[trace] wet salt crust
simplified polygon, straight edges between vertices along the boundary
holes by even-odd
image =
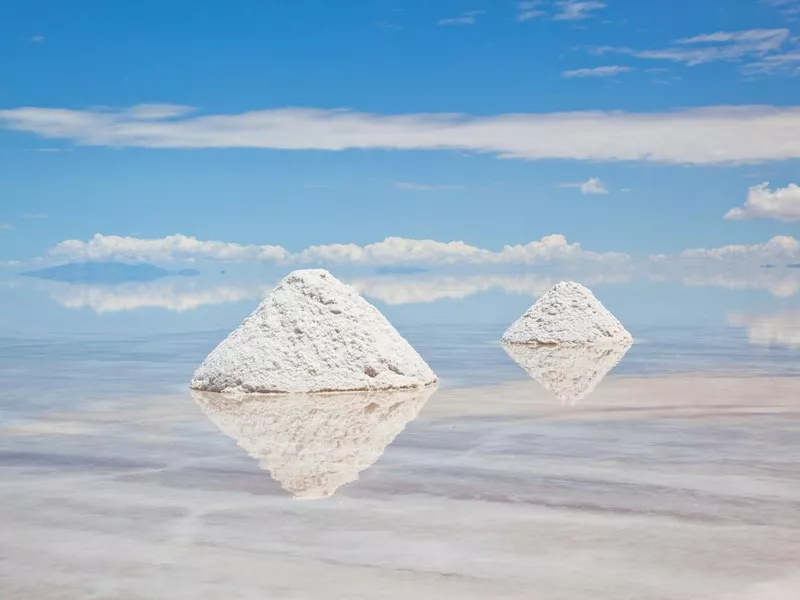
[[[233,332],[211,352],[195,373],[190,385],[195,390],[229,393],[307,393],[402,389],[421,387],[437,382],[436,375],[420,356],[377,309],[361,297],[356,290],[338,280],[324,269],[296,270],[282,280],[254,312]]]
[[[632,336],[587,288],[574,282],[561,282],[553,287],[532,306],[527,312],[508,328],[502,338],[502,342],[508,344],[577,345],[584,344],[624,342],[632,342]]]

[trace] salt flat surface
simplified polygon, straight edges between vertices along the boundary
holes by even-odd
[[[518,599],[568,600],[795,600],[800,578],[800,465],[800,381],[794,378],[675,377],[616,377],[613,372],[575,406],[564,406],[535,380],[478,389],[438,390],[374,463],[329,498],[300,503],[230,436],[188,395],[112,399],[21,410],[0,425],[0,591],[8,598],[107,598],[168,600],[190,598],[261,598]],[[295,467],[317,464],[315,454],[298,444]],[[372,444],[369,434],[348,438],[352,450]],[[335,452],[337,432],[327,438]],[[246,427],[233,419],[236,432]]]
[[[400,389],[419,387],[436,383],[436,375],[420,356],[377,309],[361,297],[355,289],[343,283],[323,269],[296,270],[284,278],[248,318],[208,355],[191,380],[190,388],[203,391],[237,393],[298,393]]]
[[[632,341],[632,336],[622,325],[600,302],[588,288],[574,282],[560,282],[550,289],[516,321],[507,329],[501,340],[507,344],[573,345],[580,344],[603,343],[612,341],[627,342]]]

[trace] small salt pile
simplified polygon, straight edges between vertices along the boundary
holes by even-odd
[[[286,490],[299,499],[318,499],[330,497],[341,487],[359,478],[360,473],[375,463],[387,447],[417,415],[435,390],[435,385],[411,390],[280,396],[235,396],[193,391],[192,395],[205,414],[222,432],[230,437]]]
[[[502,342],[508,344],[575,345],[605,343],[631,343],[632,336],[586,287],[574,282],[561,282],[554,286],[531,307],[527,312],[508,328],[502,338]]]
[[[515,362],[540,384],[565,404],[572,405],[589,395],[603,379],[621,360],[631,346],[631,342],[627,340],[622,342],[580,345],[504,345],[504,349]]]
[[[437,382],[436,375],[419,355],[378,310],[361,297],[355,290],[321,269],[296,270],[282,280],[254,312],[233,332],[211,352],[195,373],[190,385],[195,390],[229,393],[310,393],[402,389],[421,387]]]

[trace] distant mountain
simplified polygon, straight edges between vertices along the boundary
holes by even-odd
[[[429,271],[429,269],[418,267],[409,267],[397,266],[393,267],[389,266],[390,267],[379,267],[375,269],[376,274],[381,275],[407,275],[424,273]]]
[[[793,264],[787,264],[786,266],[787,268],[796,269],[800,269],[800,264],[795,263]]]
[[[21,273],[23,276],[69,283],[84,284],[114,284],[130,282],[147,282],[173,276],[183,276],[187,277],[199,275],[199,271],[192,269],[173,271],[146,263],[130,264],[118,262],[83,262],[81,263],[72,263]]]

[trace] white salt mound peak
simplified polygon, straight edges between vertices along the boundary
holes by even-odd
[[[565,404],[573,404],[589,395],[604,378],[622,359],[632,344],[630,340],[618,342],[575,346],[563,345],[504,345],[505,351],[535,380]]]
[[[353,288],[343,283],[323,269],[296,270],[282,280],[252,314],[210,353],[194,375],[190,387],[196,390],[231,393],[313,393],[416,388],[435,383],[437,376],[419,355],[378,310],[361,297]]]
[[[360,473],[378,460],[386,448],[418,414],[437,386],[429,386],[412,390],[281,396],[233,396],[214,393],[193,391],[192,395],[203,411],[222,432],[230,437],[291,494],[300,499],[319,499],[331,496],[342,486],[358,479]]]
[[[632,336],[586,287],[574,282],[561,282],[554,286],[531,307],[527,312],[508,328],[502,338],[503,342],[509,344],[575,345],[617,341],[632,341]]]

